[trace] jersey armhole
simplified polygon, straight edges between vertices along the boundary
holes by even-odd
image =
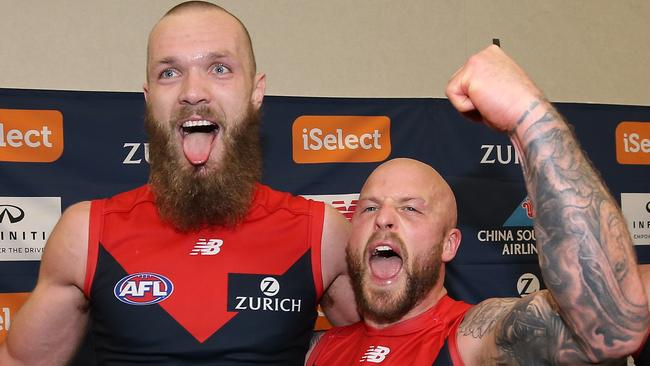
[[[88,250],[86,265],[86,271],[83,291],[87,299],[90,299],[91,288],[97,266],[99,247],[99,243],[103,226],[103,216],[104,200],[92,200],[89,217]]]
[[[459,353],[457,341],[457,331],[464,318],[464,314],[463,316],[459,317],[450,332],[447,338],[449,349],[449,355],[451,359],[454,366],[464,366],[464,363]]]
[[[649,339],[650,333],[650,326],[646,332],[643,342],[642,341],[641,345],[638,350],[631,355],[634,359],[635,359],[639,358],[641,354],[644,350],[646,346]]]
[[[316,366],[315,362],[318,358],[318,357],[325,345],[329,339],[332,331],[330,330],[324,333],[315,344],[310,352],[305,364],[305,366]]]
[[[317,201],[309,200],[309,210],[311,222],[309,226],[309,239],[311,247],[311,257],[313,277],[317,300],[321,298],[324,292],[321,260],[322,246],[322,238],[324,222],[324,203]]]

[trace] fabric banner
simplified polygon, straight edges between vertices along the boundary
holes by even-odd
[[[448,180],[457,197],[460,227],[463,237],[458,255],[447,267],[446,287],[456,299],[475,302],[494,296],[521,296],[544,287],[537,262],[535,239],[531,218],[534,210],[527,196],[521,172],[521,162],[508,138],[481,125],[466,120],[456,112],[446,99],[409,99],[313,98],[266,96],[262,112],[262,139],[264,155],[263,182],[277,189],[326,201],[349,217],[355,206],[358,193],[366,177],[381,162],[394,157],[411,157],[432,165]],[[0,340],[4,337],[14,311],[34,287],[44,243],[62,211],[75,202],[109,196],[145,183],[148,176],[148,149],[143,126],[144,104],[142,93],[82,92],[0,89],[0,294]],[[557,103],[558,110],[574,125],[576,135],[622,207],[641,262],[650,261],[650,107],[591,104]]]

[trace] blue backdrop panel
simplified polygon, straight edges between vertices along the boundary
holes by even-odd
[[[379,163],[345,163],[295,164],[292,157],[292,123],[302,115],[339,115],[388,116],[391,121],[391,157],[411,157],[431,164],[447,178],[457,196],[459,212],[459,225],[463,234],[461,249],[447,271],[447,288],[459,299],[474,302],[493,296],[520,296],[543,286],[537,263],[531,220],[526,212],[526,193],[518,160],[507,137],[461,118],[446,99],[369,99],[278,97],[270,96],[265,99],[262,114],[262,140],[264,152],[263,182],[275,188],[298,194],[322,195],[358,193],[366,177]],[[148,172],[145,156],[145,136],[143,127],[144,103],[141,93],[78,92],[0,89],[0,109],[54,109],[63,113],[65,148],[60,159],[52,163],[22,163],[0,162],[0,197],[50,196],[61,197],[62,209],[78,201],[108,196],[146,183]],[[624,192],[650,193],[650,173],[647,165],[622,165],[616,162],[615,130],[620,121],[650,121],[650,107],[588,104],[558,103],[557,107],[575,127],[576,134],[618,201]],[[0,262],[0,293],[31,291],[35,283],[38,267],[37,261]],[[650,246],[636,246],[640,262],[650,262]]]

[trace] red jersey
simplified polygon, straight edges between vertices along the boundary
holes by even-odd
[[[251,365],[263,363],[270,365],[302,365],[316,317],[316,306],[323,292],[320,256],[324,204],[273,190],[263,185],[256,185],[252,205],[242,223],[234,228],[212,227],[189,233],[179,232],[159,218],[150,187],[146,186],[103,200],[93,201],[91,206],[87,272],[84,291],[90,300],[91,327],[96,354],[100,365],[148,364],[155,365]]]
[[[382,329],[376,329],[362,322],[355,323],[349,326],[332,328],[323,335],[313,350],[307,362],[307,366],[326,366],[330,365],[343,366],[352,365],[413,366],[428,366],[441,364],[438,360],[447,362],[442,364],[462,366],[463,364],[458,353],[455,334],[458,326],[471,305],[460,301],[456,301],[445,295],[436,305],[424,313],[417,316]]]

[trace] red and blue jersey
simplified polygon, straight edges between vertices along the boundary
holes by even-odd
[[[462,361],[458,352],[456,340],[456,330],[471,305],[463,302],[453,300],[445,295],[434,307],[417,316],[382,329],[377,329],[362,322],[355,323],[349,326],[332,328],[323,335],[311,353],[306,366],[321,366],[334,365],[339,366],[364,365],[401,366],[405,365],[414,366],[449,365],[462,366]]]
[[[190,233],[182,233],[160,220],[149,185],[103,200],[92,201],[91,211],[87,269],[84,291],[90,300],[92,337],[99,365],[145,364],[160,365],[242,365],[257,364],[280,365],[302,365],[316,317],[316,306],[323,292],[320,255],[324,208],[322,203],[275,191],[263,185],[257,185],[251,207],[243,223],[234,228],[213,227]]]

